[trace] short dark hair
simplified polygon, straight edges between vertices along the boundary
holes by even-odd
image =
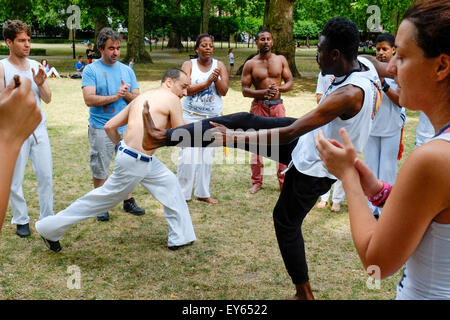
[[[30,38],[31,36],[31,29],[29,25],[25,23],[20,20],[7,20],[3,25],[3,37],[5,41],[8,39],[12,41],[15,39],[18,33],[25,32]]]
[[[180,78],[181,73],[187,75],[184,71],[178,68],[169,68],[163,75],[161,82],[162,83],[163,83],[169,78],[176,80]]]
[[[108,27],[104,27],[106,28],[101,29],[97,37],[97,47],[103,50],[105,47],[106,41],[109,39],[113,41],[120,41],[120,37],[119,33]]]
[[[393,47],[395,46],[395,38],[392,34],[388,33],[383,33],[379,35],[378,36],[375,42],[377,44],[381,42],[385,42],[389,43],[390,46]]]
[[[418,1],[408,9],[403,18],[413,23],[417,29],[414,38],[420,48],[424,51],[425,57],[430,58],[434,58],[443,53],[446,54],[450,54],[450,35],[449,31],[450,25],[450,4],[448,0],[427,0],[423,1]]]
[[[341,17],[336,17],[329,20],[322,31],[321,35],[325,37],[325,41],[326,45],[330,50],[335,49],[339,50],[345,58],[349,61],[356,59],[358,52],[359,45],[360,39],[359,32],[356,24],[348,19]]]
[[[259,30],[256,35],[256,39],[259,39],[260,34],[263,33],[268,33],[272,34],[268,29],[263,28],[259,29]]]
[[[195,49],[197,49],[200,45],[202,39],[206,38],[210,38],[212,42],[213,40],[214,42],[213,36],[209,34],[204,33],[206,34],[201,34],[197,36],[195,46],[194,50]]]
[[[78,60],[82,59],[80,58],[84,58],[84,57],[80,55],[79,57],[78,55]]]

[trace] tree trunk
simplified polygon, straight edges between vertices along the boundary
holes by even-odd
[[[142,62],[148,62],[153,63],[149,53],[145,50],[144,35],[144,0],[129,0],[129,7],[128,30],[127,51],[127,55],[125,60],[128,61],[130,57],[134,58],[135,63]]]
[[[274,53],[284,55],[288,61],[290,69],[294,77],[300,77],[300,74],[296,67],[295,60],[295,46],[293,36],[293,12],[295,0],[266,0],[266,4],[264,21],[264,25],[272,34],[274,43],[273,50]]]
[[[167,48],[176,48],[180,50],[184,49],[183,48],[183,45],[181,41],[181,36],[176,28],[172,28],[169,34],[169,38],[167,46]],[[181,0],[173,0],[174,2],[174,9],[173,14],[177,16],[180,12],[181,6]]]
[[[99,15],[97,15],[93,17],[95,33],[94,48],[95,52],[97,49],[97,38],[99,33],[103,28],[108,26],[108,24],[107,17],[103,14]]]
[[[208,29],[210,16],[211,8],[211,1],[213,0],[201,0],[201,5],[202,13],[200,29],[200,34],[207,33],[208,33]]]
[[[169,34],[169,38],[167,46],[167,48],[176,48],[180,50],[184,49],[183,48],[183,45],[181,41],[181,35],[174,30],[171,30]]]

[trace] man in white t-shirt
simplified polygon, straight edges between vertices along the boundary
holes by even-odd
[[[341,208],[340,204],[345,198],[345,192],[342,185],[341,181],[337,180],[333,187],[331,211],[334,212],[339,212]],[[317,103],[319,103],[323,95],[330,86],[333,81],[335,77],[332,75],[323,75],[319,71],[316,92]],[[321,196],[318,204],[316,208],[323,209],[327,207],[331,192],[331,188],[329,191]]]

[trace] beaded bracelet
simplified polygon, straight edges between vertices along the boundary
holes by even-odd
[[[373,197],[369,197],[368,199],[372,204],[373,205],[379,207],[383,207],[384,204],[390,193],[392,189],[392,186],[388,183],[384,181],[382,181],[383,183],[383,187],[381,191],[374,196]]]

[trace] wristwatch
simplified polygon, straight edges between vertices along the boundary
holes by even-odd
[[[384,78],[383,81],[381,85],[382,87],[383,92],[385,92],[385,93],[389,90],[390,86],[385,80]]]

